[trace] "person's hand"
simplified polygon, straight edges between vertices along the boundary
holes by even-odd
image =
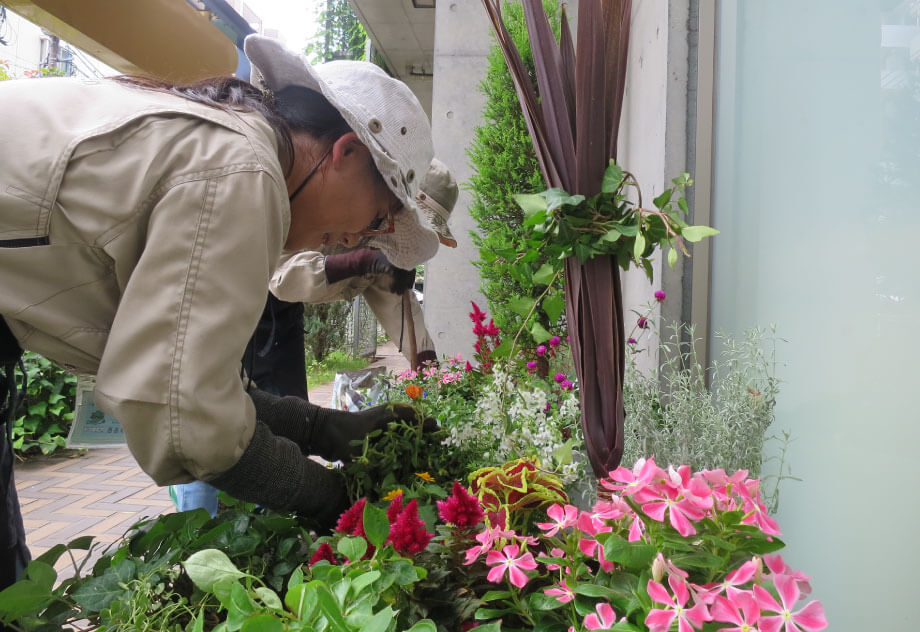
[[[424,418],[419,411],[409,405],[383,405],[356,412],[339,411],[320,407],[296,397],[278,397],[253,388],[249,393],[255,406],[258,420],[264,422],[274,434],[294,440],[305,454],[316,454],[329,461],[348,460],[360,453],[360,445],[352,445],[352,441],[361,441],[369,432],[386,428],[391,421],[403,420],[412,423],[422,423],[424,432],[438,429],[437,422],[432,418]]]
[[[325,270],[327,281],[332,283],[355,276],[374,275],[386,275],[390,278],[389,291],[400,294],[413,287],[415,280],[415,269],[409,270],[403,270],[392,265],[381,251],[367,248],[359,248],[343,253],[325,256]]]

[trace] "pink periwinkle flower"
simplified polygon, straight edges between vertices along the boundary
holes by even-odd
[[[569,588],[563,579],[556,587],[552,588],[544,589],[544,594],[554,597],[559,602],[564,604],[572,601],[575,597],[575,595],[571,588]]]
[[[548,342],[549,346],[552,348],[557,348],[560,344],[562,339],[558,336],[552,336]]]
[[[753,588],[753,593],[758,605],[762,611],[776,612],[776,615],[766,616],[762,614],[759,622],[761,632],[778,632],[785,624],[785,632],[815,632],[827,628],[827,622],[823,608],[819,601],[812,601],[793,613],[792,609],[801,596],[801,592],[794,578],[786,575],[775,575],[772,580],[780,598],[781,604],[764,588],[755,584]]]
[[[566,558],[567,556],[566,552],[560,548],[554,546],[549,553],[549,557],[558,558]],[[546,565],[546,569],[550,571],[561,570],[563,567],[558,564],[549,561]],[[546,559],[545,558],[541,558],[541,561]]]
[[[511,583],[519,588],[523,588],[530,579],[524,571],[534,570],[538,567],[530,551],[519,556],[520,548],[515,544],[510,544],[503,547],[502,551],[489,551],[486,560],[486,564],[492,567],[487,576],[488,581],[495,583],[501,582],[506,572]]]
[[[704,622],[712,620],[705,604],[698,603],[689,609],[685,607],[690,596],[686,583],[683,579],[675,575],[670,575],[667,580],[674,595],[669,594],[662,584],[649,579],[646,591],[654,602],[666,605],[664,609],[655,608],[650,611],[645,620],[650,632],[668,632],[675,618],[678,618],[678,632],[689,632],[694,629],[701,629]]]
[[[712,619],[716,621],[734,624],[736,627],[720,628],[725,632],[749,632],[753,630],[757,630],[756,626],[761,613],[752,592],[744,591],[734,588],[728,588],[727,597],[717,596],[710,612]]]
[[[600,602],[595,607],[596,613],[591,613],[586,616],[584,620],[584,625],[587,630],[610,630],[616,622],[616,614],[612,607],[607,602]]]
[[[777,554],[764,554],[762,559],[771,573],[779,575],[780,574],[789,576],[795,579],[800,591],[804,595],[810,594],[812,590],[810,583],[810,577],[806,575],[801,571],[793,569],[787,565],[781,555]]]
[[[578,519],[579,512],[578,508],[572,505],[564,505],[554,504],[547,509],[546,513],[552,522],[537,523],[537,527],[544,531],[544,536],[551,537],[555,535],[561,530],[575,526]]]
[[[659,522],[664,522],[665,512],[667,513],[670,525],[684,537],[696,534],[697,532],[692,523],[700,520],[704,517],[704,513],[690,501],[680,496],[678,492],[668,488],[660,489],[662,495],[656,499],[642,505],[642,510],[651,518]]]
[[[612,572],[615,567],[613,563],[604,558],[603,548],[597,540],[593,538],[581,538],[578,543],[578,549],[585,555],[594,558],[599,562],[602,569],[606,572]]]
[[[666,299],[666,294],[663,290],[659,290],[654,293],[654,296],[657,302],[661,303],[662,302]]]
[[[537,365],[536,361],[528,361],[526,364],[528,372],[529,373],[535,373],[537,369]]]
[[[726,591],[730,588],[737,589],[751,581],[757,573],[760,566],[757,557],[745,563],[737,569],[727,574],[724,580],[715,586],[721,591]]]
[[[642,316],[640,316],[637,320],[637,327],[641,329],[648,329],[649,327],[649,323],[646,317]]]
[[[545,355],[547,351],[547,347],[546,346],[541,344],[541,345],[537,346],[536,350],[536,354],[541,357]]]
[[[465,552],[466,558],[464,564],[469,565],[476,561],[483,553],[487,553],[491,551],[497,541],[505,540],[513,538],[516,534],[513,530],[506,530],[498,527],[494,528],[488,527],[473,538],[480,544],[469,549]]]

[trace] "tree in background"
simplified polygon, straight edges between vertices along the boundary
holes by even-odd
[[[480,229],[471,236],[479,251],[480,259],[475,262],[480,271],[481,287],[496,323],[507,334],[517,331],[529,313],[533,300],[547,288],[532,276],[544,262],[540,257],[530,261],[530,268],[513,265],[518,254],[527,251],[522,232],[523,212],[512,196],[524,192],[538,192],[546,188],[523,116],[514,85],[499,47],[495,44],[490,51],[486,76],[479,87],[486,98],[483,114],[484,124],[476,128],[473,142],[467,152],[475,172],[468,182],[474,197],[469,211]],[[519,4],[506,4],[504,8],[506,24],[529,72],[533,76],[533,61],[522,9]],[[561,329],[559,322],[552,322],[543,314],[529,315],[529,321],[535,320],[547,332],[545,336],[533,336],[530,321],[518,340],[519,348],[531,349],[550,338],[553,331]],[[548,299],[562,305],[562,286],[550,290]],[[543,0],[548,13],[555,15],[556,1]]]
[[[312,63],[320,63],[338,59],[361,60],[365,59],[367,34],[363,26],[357,18],[347,0],[326,0],[324,8],[319,11],[318,22],[320,29],[317,33],[315,40],[306,46],[305,53]]]

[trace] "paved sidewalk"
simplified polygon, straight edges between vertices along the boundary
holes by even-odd
[[[108,544],[122,537],[130,526],[144,518],[175,511],[166,487],[158,487],[139,468],[126,447],[93,449],[66,456],[37,457],[16,465],[15,481],[22,509],[28,544],[34,558],[58,543],[66,543],[77,537],[91,534],[99,542]],[[391,371],[403,371],[409,364],[391,341],[378,348],[375,362],[370,366],[382,366]],[[309,400],[321,406],[329,406],[333,385],[329,383],[309,389]],[[70,566],[69,560],[61,559],[58,565],[59,572]]]

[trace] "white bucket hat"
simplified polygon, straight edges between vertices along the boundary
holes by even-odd
[[[311,66],[305,58],[286,49],[277,40],[259,35],[250,35],[245,39],[244,50],[253,65],[251,81],[256,85],[276,92],[288,86],[302,86],[319,92],[335,107],[370,152],[377,168],[391,190],[403,204],[404,210],[395,215],[395,233],[371,237],[368,244],[382,250],[392,264],[400,268],[411,269],[434,256],[438,247],[438,235],[420,220],[415,198],[421,177],[427,170],[433,155],[430,124],[423,109],[415,96],[404,83],[389,76],[377,66],[368,62],[342,60]]]
[[[457,243],[448,226],[448,221],[459,195],[459,189],[455,179],[446,164],[435,158],[431,162],[429,167],[419,186],[419,190],[416,199],[419,204],[419,208],[428,224],[434,229],[437,234],[441,244],[453,248],[457,247]]]

